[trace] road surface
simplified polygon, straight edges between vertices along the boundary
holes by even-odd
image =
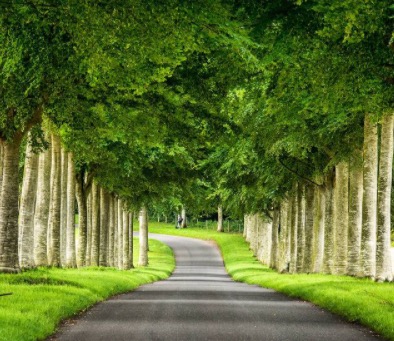
[[[146,285],[131,293],[121,295],[97,305],[73,324],[63,327],[54,340],[85,341],[173,340],[253,340],[348,341],[380,340],[376,336],[360,326],[344,322],[339,318],[308,303],[292,299],[271,290],[232,281],[225,271],[220,253],[213,243],[187,238],[159,235],[150,235],[151,238],[159,239],[173,248],[176,258],[176,270],[168,280]]]

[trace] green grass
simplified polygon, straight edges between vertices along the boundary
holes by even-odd
[[[344,317],[348,320],[362,324],[377,332],[390,340],[394,340],[394,283],[376,283],[366,279],[359,279],[351,277],[315,274],[299,274],[295,275],[285,274],[279,274],[258,262],[249,249],[248,245],[240,234],[230,234],[191,228],[177,230],[173,226],[155,223],[150,223],[150,232],[176,235],[216,241],[221,250],[227,271],[235,280],[268,288],[272,288],[289,296],[312,302],[317,305]]]
[[[113,295],[130,291],[143,284],[167,278],[174,269],[174,259],[171,249],[158,241],[150,241],[150,265],[145,268],[138,268],[127,271],[122,271],[112,268],[105,268],[93,267],[82,269],[52,269],[42,268],[24,272],[20,274],[0,274],[0,293],[13,292],[11,296],[0,296],[0,340],[15,341],[42,340],[53,333],[61,321],[89,308],[97,302],[104,300]],[[134,242],[134,265],[138,262],[138,240]]]

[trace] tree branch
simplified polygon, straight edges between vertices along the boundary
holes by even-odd
[[[301,175],[295,171],[290,168],[281,161],[279,157],[278,159],[279,163],[286,169],[300,178],[307,181],[308,182],[319,187],[322,185],[320,184],[319,184],[308,178]]]

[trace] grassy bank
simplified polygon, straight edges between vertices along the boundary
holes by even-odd
[[[120,271],[113,268],[88,268],[79,270],[73,269],[47,269],[42,268],[17,274],[0,274],[0,293],[13,293],[9,296],[0,296],[0,340],[14,341],[41,340],[52,334],[61,320],[71,317],[77,313],[84,310],[98,302],[116,294],[130,291],[143,284],[167,278],[174,269],[174,260],[171,249],[163,244],[156,241],[150,241],[150,265],[146,268],[138,268],[128,271]],[[138,244],[137,239],[134,244],[134,264],[137,264],[138,250]]]
[[[307,275],[303,274],[297,275],[279,274],[258,262],[249,250],[248,245],[239,234],[220,233],[199,229],[190,228],[178,230],[171,225],[150,223],[150,232],[176,235],[216,241],[221,250],[227,270],[235,280],[274,289],[287,295],[312,302],[317,305],[340,315],[351,321],[360,323],[379,333],[390,340],[394,340],[394,283],[376,283],[366,279],[358,279],[350,277],[314,274]]]

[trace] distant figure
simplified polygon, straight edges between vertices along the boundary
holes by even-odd
[[[184,219],[180,216],[182,215],[178,215],[176,228],[178,229],[181,228],[183,220]]]

